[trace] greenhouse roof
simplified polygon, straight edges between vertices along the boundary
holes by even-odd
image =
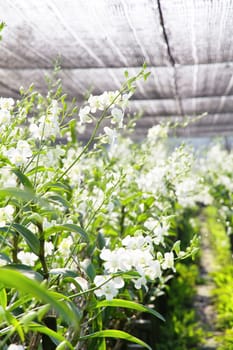
[[[0,95],[17,97],[20,85],[26,87],[33,81],[36,87],[45,92],[47,88],[44,76],[53,72],[54,64],[58,57],[62,69],[60,73],[65,92],[81,101],[88,90],[97,95],[106,90],[116,90],[124,79],[124,73],[126,69],[132,74],[137,73],[145,61],[151,74],[146,82],[140,82],[131,103],[132,111],[143,111],[143,116],[137,126],[137,134],[139,138],[146,134],[147,129],[161,120],[183,120],[185,116],[194,117],[207,111],[208,115],[184,129],[179,129],[177,134],[186,136],[222,134],[230,136],[233,132],[233,2],[228,0],[58,0],[6,0],[0,2],[0,19],[7,25],[2,34],[3,38],[0,44]]]

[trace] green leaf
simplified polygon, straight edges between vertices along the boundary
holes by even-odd
[[[4,268],[9,269],[11,269],[17,271],[21,273],[25,276],[31,279],[35,280],[39,282],[42,282],[44,278],[39,272],[32,270],[29,266],[22,264],[7,264],[9,265],[5,265]]]
[[[175,242],[172,248],[172,250],[174,250],[177,256],[179,255],[180,251],[180,247],[181,241],[179,240]]]
[[[123,206],[127,206],[129,204],[133,203],[134,200],[138,200],[138,198],[142,198],[139,196],[142,196],[142,192],[137,192],[135,193],[134,193],[131,195],[123,199],[122,200],[122,204]]]
[[[45,334],[51,338],[53,340],[55,340],[55,344],[58,345],[58,342],[61,342],[65,345],[64,349],[68,349],[66,348],[69,347],[69,349],[74,350],[74,348],[70,342],[64,338],[61,334],[56,332],[49,328],[43,325],[39,324],[35,322],[30,322],[32,323],[27,324],[28,329],[32,330],[30,331],[38,332],[44,334]],[[55,348],[58,349],[58,347]],[[60,349],[62,349],[61,346]]]
[[[46,316],[50,309],[50,305],[46,304],[44,305],[39,308],[38,307],[37,314],[37,319],[40,323],[42,321],[45,316]]]
[[[12,187],[7,187],[9,188],[4,188],[0,189],[0,198],[12,197],[18,199],[18,200],[27,201],[35,200],[35,196],[32,191],[28,190],[23,190],[18,188]]]
[[[98,248],[102,250],[105,246],[106,244],[105,238],[102,232],[98,232],[97,237],[97,244]]]
[[[66,322],[74,324],[78,328],[80,319],[77,317],[77,313],[74,313],[70,306],[65,303],[63,295],[58,293],[55,294],[51,292],[37,282],[25,276],[19,272],[5,268],[0,268],[0,283],[9,288],[14,288],[24,293],[28,293],[37,299],[47,304],[54,308],[62,317]]]
[[[5,238],[1,233],[0,238],[1,245],[2,244],[4,244],[6,248],[6,246],[13,248],[12,247],[12,245],[10,241],[9,240],[9,233],[13,234],[15,233],[12,229],[11,231],[9,226],[5,226],[7,227],[0,227],[0,233],[2,232],[7,234],[6,237],[8,238]]]
[[[28,325],[31,322],[36,319],[37,319],[37,312],[32,310],[31,311],[27,311],[22,317],[21,316],[20,323],[24,325],[24,327]]]
[[[0,33],[2,31],[5,26],[5,23],[4,22],[0,22]],[[0,42],[2,39],[2,35],[0,35]]]
[[[16,175],[20,182],[25,188],[29,188],[29,189],[33,190],[33,186],[31,182],[28,177],[24,174],[18,169],[13,169],[12,172]]]
[[[57,344],[56,350],[67,350],[67,341],[66,340],[62,342],[58,345]]]
[[[106,350],[106,343],[105,338],[102,338],[102,340],[100,344],[98,346],[98,350]]]
[[[5,309],[5,314],[7,322],[11,324],[14,328],[15,332],[16,330],[22,342],[26,341],[25,340],[24,332],[22,327],[20,323],[15,316],[6,310]]]
[[[11,228],[11,226],[2,226],[4,227],[0,227],[0,232],[3,232],[9,234],[9,233],[14,234],[15,233]]]
[[[7,310],[14,313],[14,309],[15,310],[22,307],[23,305],[27,303],[28,306],[28,302],[31,302],[32,298],[31,296],[27,295],[28,296],[24,295],[26,296],[20,296],[20,299],[17,299],[15,302],[8,304]],[[50,307],[50,305],[48,309],[47,311],[49,311]]]
[[[69,123],[70,131],[71,135],[72,143],[76,143],[77,141],[77,134],[76,127],[77,121],[74,119],[72,119]]]
[[[0,31],[3,30],[4,26],[5,28],[5,23],[1,21],[0,24]]]
[[[59,275],[57,274],[62,275],[66,277],[77,277],[78,275],[77,273],[71,270],[64,268],[54,268],[56,269],[52,269],[48,272],[50,273],[48,274]]]
[[[71,188],[67,185],[63,183],[59,182],[53,183],[54,182],[50,182],[46,183],[43,187],[46,191],[47,189],[52,190],[58,192],[62,192],[63,194],[64,190],[66,192],[70,192],[71,190]]]
[[[37,226],[38,224],[42,226],[43,226],[43,218],[40,214],[36,213],[32,213],[31,215],[27,215],[27,216],[28,217],[24,218],[24,222],[28,223],[32,223],[36,225]]]
[[[125,78],[127,79],[129,76],[129,74],[127,70],[125,70],[124,73]]]
[[[5,288],[1,288],[0,291],[0,305],[5,309],[7,306],[7,296]]]
[[[44,199],[42,199],[36,196],[35,195],[32,191],[32,190],[28,188],[23,189],[23,190],[18,188],[12,187],[7,187],[9,188],[4,188],[0,189],[0,199],[5,199],[9,197],[11,197],[23,202],[33,202],[38,203],[42,206],[47,207],[49,207],[49,202]]]
[[[69,201],[68,201],[60,195],[56,194],[57,195],[51,195],[47,196],[47,199],[50,201],[61,204],[62,205],[66,208],[69,208],[70,206],[70,205]]]
[[[22,236],[23,236],[27,243],[30,248],[31,248],[32,252],[36,254],[37,255],[39,255],[40,249],[40,244],[39,240],[34,233],[32,233],[29,229],[22,225],[16,223],[11,226]]]
[[[65,225],[60,225],[52,226],[48,228],[44,231],[46,237],[47,237],[52,234],[56,232],[61,232],[66,231],[75,232],[81,235],[82,237],[85,241],[89,241],[89,239],[87,233],[80,227],[74,224],[63,224]]]
[[[146,81],[148,77],[149,77],[151,73],[149,72],[148,72],[143,75],[144,81]]]
[[[164,317],[161,314],[154,310],[141,304],[136,303],[136,302],[120,299],[111,299],[113,300],[108,300],[98,301],[96,305],[93,307],[97,308],[110,306],[108,307],[119,307],[132,309],[136,310],[140,312],[146,312],[151,314],[163,321],[165,321]]]
[[[52,168],[47,168],[43,166],[36,166],[36,167],[27,172],[27,176],[29,176],[30,174],[30,176],[35,174],[36,172],[36,174],[40,172],[48,172],[48,171],[52,172],[55,170]]]
[[[90,262],[85,268],[85,270],[88,276],[91,280],[92,281],[93,281],[96,275],[96,273],[95,266]]]
[[[152,350],[152,348],[147,344],[141,340],[133,336],[126,332],[118,330],[111,329],[109,330],[104,330],[100,331],[81,337],[80,336],[80,340],[83,340],[95,338],[104,338],[108,337],[113,338],[118,338],[122,339],[135,343],[144,347],[149,350]]]

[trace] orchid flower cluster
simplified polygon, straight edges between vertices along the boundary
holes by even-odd
[[[144,67],[136,77],[130,79],[126,73],[126,81],[119,91],[104,92],[100,97],[91,95],[81,108],[67,102],[60,86],[45,97],[31,88],[27,91],[21,90],[21,100],[15,101],[11,98],[0,98],[0,168],[0,231],[2,235],[0,242],[0,307],[0,345],[1,349],[38,349],[45,333],[61,349],[86,349],[97,336],[104,343],[108,325],[116,316],[113,310],[109,318],[102,311],[106,306],[133,307],[133,313],[148,295],[154,298],[162,293],[169,278],[175,274],[175,262],[195,253],[195,239],[187,246],[182,246],[174,227],[174,222],[186,207],[195,205],[204,186],[201,180],[192,176],[194,154],[182,146],[169,153],[166,144],[168,128],[159,125],[149,130],[147,140],[137,145],[129,138],[120,136],[121,129],[127,130],[124,118],[129,99],[134,92],[137,80],[149,76]],[[52,331],[44,321],[48,315],[56,318],[58,332]],[[79,130],[84,127],[92,133],[85,145],[79,139]],[[110,334],[130,340],[130,334],[115,330]],[[132,337],[140,345],[146,344]]]
[[[226,228],[226,231],[232,238],[233,230],[232,212],[233,206],[232,198],[233,184],[232,178],[233,160],[233,155],[232,150],[227,150],[224,145],[219,142],[215,142],[209,146],[204,155],[201,156],[198,165],[198,173],[203,179],[208,189],[208,193],[211,200],[209,204],[215,205],[218,209],[219,219],[224,223]],[[201,202],[205,204],[205,202]]]

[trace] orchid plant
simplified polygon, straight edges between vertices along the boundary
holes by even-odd
[[[12,98],[0,98],[0,233],[0,348],[4,350],[39,349],[95,349],[104,350],[116,346],[107,342],[106,338],[122,339],[133,342],[150,349],[149,345],[129,333],[130,316],[136,317],[141,312],[147,312],[163,320],[163,316],[154,309],[147,306],[148,302],[162,294],[168,280],[174,275],[176,261],[196,253],[196,237],[185,248],[177,238],[174,223],[178,215],[182,215],[182,208],[195,205],[204,189],[202,181],[192,175],[194,155],[182,145],[169,154],[166,145],[168,130],[166,126],[158,125],[149,130],[146,140],[140,144],[136,144],[128,137],[121,137],[122,131],[127,132],[125,117],[129,99],[133,95],[138,79],[146,80],[149,74],[144,66],[136,76],[130,77],[125,72],[125,81],[118,91],[106,91],[100,96],[91,95],[81,108],[67,102],[67,96],[63,94],[60,82],[52,87],[44,97],[31,86],[28,90],[20,89],[21,98],[15,102]],[[91,131],[91,135],[85,145],[79,140],[85,128]]]
[[[208,200],[201,202],[205,205],[211,205],[215,206],[218,210],[218,219],[224,224],[227,234],[229,237],[231,248],[233,251],[233,223],[232,216],[233,200],[232,196],[233,186],[232,177],[233,159],[233,155],[232,150],[227,150],[219,141],[211,144],[206,150],[206,154],[201,157],[198,164],[199,174],[203,179],[203,181],[208,189]]]

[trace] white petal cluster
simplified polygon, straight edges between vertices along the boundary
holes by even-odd
[[[35,262],[39,259],[38,258],[34,253],[21,251],[18,254],[18,258],[22,263],[23,264],[29,266],[34,266]]]
[[[169,269],[173,269],[171,270],[175,271],[174,264],[174,256],[173,252],[166,252],[164,255],[164,262],[162,263],[162,267],[164,270]]]
[[[19,140],[17,143],[16,147],[12,147],[7,150],[5,150],[4,155],[9,159],[11,163],[17,166],[25,165],[32,156],[32,151],[30,146],[28,142],[24,140]]]
[[[113,108],[111,111],[111,117],[112,115],[111,122],[111,123],[115,124],[117,123],[119,128],[123,128],[123,122],[124,114],[122,110],[122,109],[117,108]]]
[[[104,131],[108,138],[108,143],[112,146],[114,146],[116,144],[117,140],[118,133],[117,132],[115,129],[112,129],[108,127],[104,127]]]
[[[146,285],[148,279],[153,280],[161,277],[161,266],[159,261],[153,257],[153,247],[152,240],[150,236],[137,235],[138,236],[126,236],[122,241],[123,247],[116,248],[112,250],[105,248],[100,252],[100,258],[104,261],[103,265],[106,273],[110,274],[119,272],[136,271],[139,273],[140,277],[133,280],[135,288],[139,289],[139,286]]]
[[[14,208],[12,205],[6,205],[5,207],[1,208],[0,209],[0,227],[2,227],[6,225],[6,224],[11,222],[13,220]]]
[[[124,288],[124,280],[120,277],[111,278],[110,276],[104,275],[98,275],[94,278],[94,282],[96,286],[96,287],[100,287],[94,291],[97,297],[101,297],[104,296],[107,300],[111,300],[115,297],[116,297],[119,291],[123,286]]]
[[[6,349],[9,350],[24,350],[25,349],[23,345],[10,344],[8,348]]]
[[[44,246],[45,256],[52,255],[54,250],[54,246],[52,242],[48,242],[46,241]]]
[[[11,121],[12,117],[12,113],[11,112],[13,108],[14,104],[14,100],[11,98],[6,98],[0,97],[0,131],[4,131],[7,127]]]
[[[90,123],[92,122],[92,117],[91,119],[90,114],[91,108],[88,106],[84,106],[86,107],[81,108],[79,112],[79,115],[81,124]]]
[[[110,114],[111,123],[116,125],[116,128],[123,128],[124,113],[126,106],[127,108],[129,97],[130,99],[130,94],[122,94],[118,91],[108,91],[110,92],[105,91],[102,95],[96,96],[90,95],[89,99],[84,107],[80,108],[79,112],[80,124],[84,125],[87,123],[92,123],[95,119],[93,115],[99,111],[103,112],[109,110]],[[111,146],[115,144],[117,139],[117,133],[116,129],[112,129],[106,126],[104,129],[104,131],[108,138],[107,141]]]
[[[49,109],[48,110],[46,115],[42,115],[39,119],[39,120],[35,122],[31,118],[31,123],[29,129],[33,138],[42,140],[47,139],[51,137],[55,137],[60,136],[60,130],[59,119],[60,109],[58,106],[58,102],[55,100],[53,100]]]
[[[6,187],[16,187],[17,183],[16,177],[12,172],[10,167],[9,166],[5,166],[1,168],[0,186],[3,188]]]
[[[149,141],[149,142],[154,144],[155,143],[159,140],[164,139],[166,139],[168,135],[168,128],[165,124],[164,126],[159,124],[152,127],[148,130],[147,138]]]
[[[145,221],[144,225],[151,233],[152,238],[155,245],[160,245],[160,244],[164,246],[165,244],[165,236],[168,236],[169,224],[165,221],[159,221],[153,218],[149,218]]]
[[[60,254],[64,259],[69,257],[70,255],[71,248],[73,244],[73,238],[70,236],[66,238],[63,238],[59,245],[58,250],[58,251]]]
[[[145,174],[138,175],[140,176],[136,180],[139,187],[139,188],[146,192],[150,192],[156,195],[160,193],[164,195],[167,193],[166,177],[167,175],[167,165],[163,162],[161,162],[161,163],[154,167],[149,171]]]
[[[120,95],[119,91],[105,91],[104,93],[98,96],[96,96],[90,95],[89,99],[88,100],[88,105],[89,103],[91,113],[96,113],[97,110],[103,111],[105,109],[111,106],[115,106],[116,104],[120,103],[121,99],[121,95]]]

